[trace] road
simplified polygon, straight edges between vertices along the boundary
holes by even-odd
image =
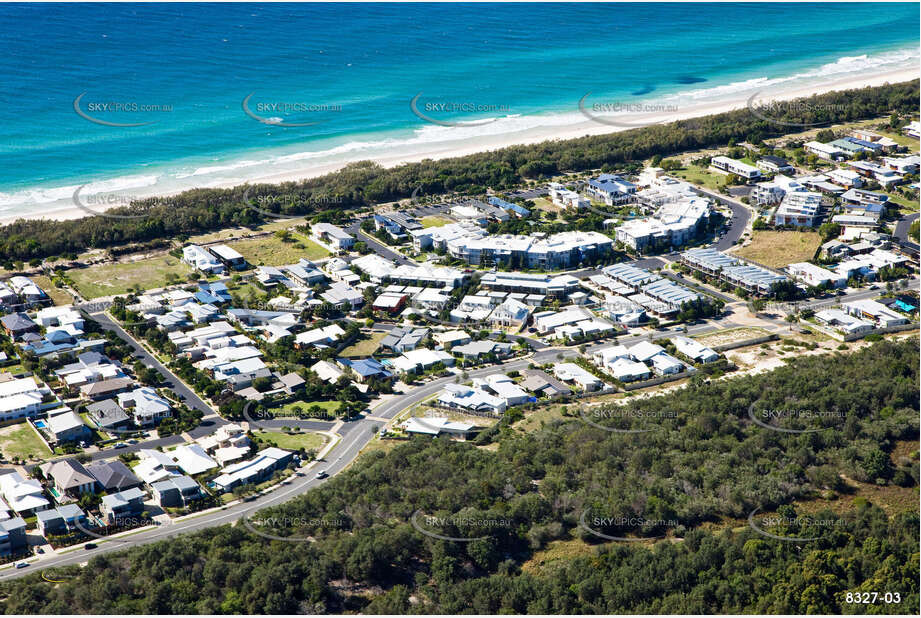
[[[695,185],[695,190],[703,195],[712,199],[730,208],[733,214],[729,228],[723,236],[714,244],[710,245],[710,247],[719,251],[724,251],[730,248],[739,240],[746,229],[753,212],[740,201],[715,193],[706,190],[700,187]]]
[[[913,213],[905,216],[897,221],[895,227],[894,236],[900,240],[913,242],[908,235],[908,231],[912,223],[919,219],[919,213]]]
[[[9,568],[0,572],[0,581],[11,579],[51,568],[82,563],[96,556],[173,537],[179,534],[193,532],[206,528],[235,522],[259,509],[280,504],[326,482],[328,479],[316,479],[315,470],[325,469],[331,477],[345,469],[371,439],[380,423],[363,419],[352,423],[350,429],[336,446],[332,448],[323,461],[315,462],[302,471],[303,476],[292,477],[294,480],[250,501],[233,505],[202,515],[192,516],[185,520],[173,521],[120,539],[96,540],[97,548],[88,550],[77,549],[63,554],[46,554],[31,562],[28,568],[21,569]]]

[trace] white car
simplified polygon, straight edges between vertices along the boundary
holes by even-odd
[[[323,470],[316,472],[316,478],[318,479],[322,479],[328,477],[328,475],[327,471]]]

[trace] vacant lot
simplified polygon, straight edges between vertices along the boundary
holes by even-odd
[[[750,243],[733,251],[738,257],[749,259],[773,268],[780,268],[794,262],[804,262],[812,259],[821,242],[820,236],[814,232],[788,231],[755,231]]]
[[[723,175],[695,165],[691,165],[673,173],[675,175],[691,183],[696,184],[715,191],[724,185],[727,177]]]
[[[693,338],[702,344],[708,346],[715,346],[724,345],[755,338],[761,337],[770,334],[766,330],[756,327],[742,327],[717,331],[703,335],[695,336]]]
[[[74,282],[77,290],[86,298],[123,294],[136,286],[143,290],[162,287],[169,284],[187,280],[188,275],[192,272],[191,268],[179,259],[167,254],[142,259],[135,262],[102,264],[83,269],[74,269],[66,272]]]
[[[376,332],[368,334],[363,334],[361,338],[352,345],[342,350],[341,355],[348,358],[361,358],[369,356],[375,352],[379,346],[380,342],[386,335],[386,333]]]
[[[235,241],[226,244],[244,256],[249,263],[254,266],[278,266],[295,263],[302,258],[313,260],[322,258],[328,255],[327,251],[303,235],[292,233],[290,240],[286,242],[274,235],[257,238]]]
[[[48,276],[44,275],[34,275],[30,277],[34,283],[47,293],[55,305],[67,305],[73,303],[73,299],[70,294],[63,290],[54,286]]]
[[[302,448],[309,450],[313,449],[318,450],[322,448],[327,439],[324,435],[317,433],[310,432],[292,433],[268,432],[260,431],[255,433],[256,437],[269,443],[277,447],[290,450],[298,450]]]
[[[38,437],[35,431],[27,422],[23,421],[0,429],[0,450],[4,459],[10,462],[14,457],[25,460],[31,457],[44,458],[50,456],[51,452]]]

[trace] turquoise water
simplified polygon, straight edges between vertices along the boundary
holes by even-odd
[[[349,158],[410,151],[423,145],[585,121],[576,107],[581,97],[621,103],[664,99],[684,103],[717,99],[745,90],[779,88],[789,83],[877,72],[918,63],[919,18],[916,4],[381,4],[219,4],[70,4],[0,5],[2,106],[7,118],[0,128],[0,216],[68,207],[74,188],[89,182],[97,189],[151,194],[196,186],[214,186]],[[496,122],[460,128],[437,123],[499,118]],[[475,110],[440,111],[438,103],[471,104]],[[409,102],[419,94],[417,107],[435,123],[414,115]],[[104,104],[121,104],[123,111],[106,110]],[[286,112],[271,103],[294,106]]]

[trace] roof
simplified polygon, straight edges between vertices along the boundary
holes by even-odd
[[[96,479],[87,470],[80,462],[75,459],[65,459],[42,465],[41,469],[44,474],[53,478],[56,486],[60,487],[66,490],[88,484],[95,484]]]
[[[95,463],[86,467],[86,471],[107,491],[116,490],[120,490],[140,485],[141,481],[123,462],[116,460],[110,461]]]
[[[0,318],[0,323],[8,330],[14,332],[26,330],[37,327],[36,323],[29,318],[25,313],[11,313]]]

